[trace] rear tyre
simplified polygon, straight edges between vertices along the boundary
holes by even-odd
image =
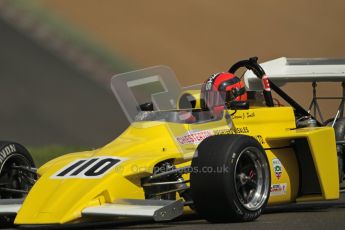
[[[270,173],[268,161],[264,150],[260,144],[253,138],[245,135],[220,135],[207,138],[198,146],[196,154],[192,161],[191,184],[192,196],[196,211],[204,218],[211,222],[238,222],[251,221],[259,217],[268,200],[270,191]]]

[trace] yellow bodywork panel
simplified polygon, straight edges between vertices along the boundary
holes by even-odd
[[[144,199],[144,193],[140,183],[140,178],[151,174],[154,166],[159,162],[168,159],[182,158],[182,156],[171,136],[170,130],[164,122],[144,122],[131,125],[123,134],[114,141],[102,148],[92,151],[65,155],[49,162],[41,167],[37,172],[42,176],[34,186],[27,197],[15,220],[15,224],[34,224],[57,223],[65,223],[77,219],[81,217],[81,210],[89,206],[99,205],[103,203],[110,203],[122,198],[140,199]],[[65,166],[79,159],[96,158],[102,156],[115,156],[124,160],[118,166],[113,169],[103,177],[94,179],[84,178],[66,178],[60,179],[54,178],[54,175]],[[181,126],[178,126],[182,133],[185,129]]]
[[[266,152],[271,169],[271,194],[268,203],[268,205],[287,203],[295,200],[298,194],[299,182],[299,170],[296,157],[294,153],[293,149],[289,148],[290,149],[282,149],[274,150],[276,149],[266,150]],[[272,162],[278,159],[281,164],[281,173],[278,177],[275,173],[274,166]]]
[[[272,142],[286,140],[292,140],[300,138],[304,138],[307,139],[310,151],[320,185],[322,193],[322,198],[327,200],[332,199],[339,199],[339,179],[337,158],[336,149],[335,136],[334,131],[332,127],[316,127],[314,128],[305,128],[292,130],[282,133],[275,133],[267,137],[267,142]],[[318,196],[314,196],[316,200],[321,198]],[[303,197],[299,198],[299,200],[303,201]],[[306,199],[310,201],[310,198]]]
[[[295,151],[291,146],[291,141],[297,138],[307,138],[321,188],[323,199],[336,199],[339,195],[337,164],[334,133],[333,128],[296,129],[293,111],[291,107],[276,107],[268,108],[264,107],[245,110],[227,111],[222,119],[202,123],[186,124],[155,121],[135,122],[122,134],[112,142],[102,148],[87,152],[68,154],[53,160],[42,166],[38,171],[41,176],[28,195],[15,220],[15,224],[34,224],[63,223],[81,220],[81,210],[87,207],[113,202],[117,199],[145,199],[144,191],[141,185],[141,179],[152,174],[154,166],[158,163],[167,160],[171,160],[179,167],[190,165],[192,158],[199,143],[208,136],[234,133],[252,136],[257,139],[266,151],[271,171],[271,196],[268,204],[276,204],[294,202],[299,198],[299,182],[300,175],[298,162]],[[59,177],[61,172],[76,162],[97,159],[102,157],[119,158],[120,162],[106,174],[98,178],[74,177]],[[226,117],[232,115],[232,121]],[[210,197],[213,194],[205,194]],[[185,179],[190,175],[186,174]]]

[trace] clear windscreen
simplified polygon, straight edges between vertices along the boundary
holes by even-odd
[[[140,105],[151,101],[152,94],[153,95],[165,91],[165,88],[158,76],[154,76],[143,80],[146,80],[144,81],[131,81],[127,84],[135,99],[139,104]]]
[[[163,121],[177,123],[185,123],[189,124],[196,123],[203,123],[209,121],[219,120],[223,117],[224,107],[224,100],[225,96],[220,92],[213,90],[206,91],[202,84],[182,88],[177,80],[173,71],[169,68],[165,66],[157,66],[144,69],[116,75],[111,79],[111,87],[125,114],[130,122],[151,121]]]

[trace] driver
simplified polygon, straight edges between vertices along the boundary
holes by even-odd
[[[230,103],[233,101],[247,101],[247,95],[244,84],[238,77],[231,73],[225,72],[221,72],[212,75],[207,79],[202,87],[200,96],[200,100],[201,108],[205,110],[210,110],[212,117],[219,118],[222,116],[225,105],[227,109],[230,108]],[[181,111],[179,115],[179,119],[187,123],[195,123],[196,119],[193,115],[191,111]]]
[[[238,77],[231,73],[225,72],[221,72],[212,75],[206,80],[204,86],[202,87],[201,98],[203,101],[201,103],[204,109],[209,109],[217,114],[217,110],[223,110],[225,105],[229,109],[231,101],[247,101],[247,94],[243,82]]]

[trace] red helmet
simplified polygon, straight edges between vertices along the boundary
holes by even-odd
[[[210,93],[216,93],[222,96],[221,100],[223,101],[223,105],[228,104],[232,101],[243,101],[247,100],[247,94],[243,82],[237,77],[234,74],[226,72],[222,72],[220,73],[214,74],[209,77],[202,88],[201,94],[207,105],[210,103]],[[217,102],[213,101],[216,99],[212,98],[212,104],[220,104],[218,96]]]

